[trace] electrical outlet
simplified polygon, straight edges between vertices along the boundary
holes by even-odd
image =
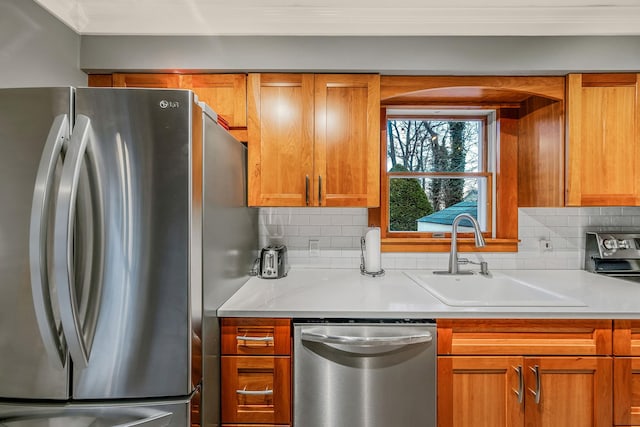
[[[320,251],[319,240],[309,240],[309,256],[312,257],[319,257],[320,255]]]
[[[540,250],[544,252],[548,252],[553,250],[553,248],[552,243],[550,239],[540,239],[539,243],[540,245]]]

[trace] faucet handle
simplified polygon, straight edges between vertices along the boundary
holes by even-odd
[[[480,274],[485,275],[489,275],[488,263],[486,261],[482,261],[481,263],[480,261]]]

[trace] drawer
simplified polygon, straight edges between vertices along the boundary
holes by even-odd
[[[632,356],[640,356],[640,320],[614,320],[613,339],[613,355]]]
[[[612,351],[612,322],[608,320],[522,320],[484,319],[464,319],[458,320],[445,319],[437,321],[438,355],[472,355],[476,354],[487,355],[610,355]]]
[[[223,355],[291,355],[291,348],[290,319],[282,319],[240,318],[222,318],[222,335],[221,350]]]
[[[291,417],[291,358],[286,356],[221,356],[221,372],[222,422],[228,424],[247,423],[289,424]]]

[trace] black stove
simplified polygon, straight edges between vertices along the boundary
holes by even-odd
[[[596,273],[640,283],[640,233],[600,232],[586,232],[585,253],[585,270]]]

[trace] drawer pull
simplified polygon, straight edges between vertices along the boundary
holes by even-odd
[[[242,341],[263,342],[273,342],[274,340],[274,336],[256,337],[242,336],[238,336],[236,337],[237,341]]]
[[[266,388],[268,389],[262,390],[246,390],[246,386],[244,389],[240,390],[236,390],[236,394],[243,395],[260,396],[273,395],[273,390]]]

